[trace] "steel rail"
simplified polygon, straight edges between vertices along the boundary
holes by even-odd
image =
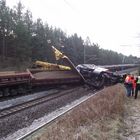
[[[17,105],[13,107],[11,107],[1,110],[0,115],[0,119],[1,119],[5,117],[13,114],[26,109],[40,104],[50,101],[63,96],[67,95],[75,90],[75,89],[74,87],[71,91],[70,89],[67,91],[62,91],[64,92],[60,91],[57,91],[54,93],[53,94],[44,96],[30,101]]]
[[[65,114],[78,106],[89,99],[90,98],[100,93],[101,91],[101,90],[97,92],[93,94],[94,93],[89,93],[90,95],[84,98],[84,99],[73,105],[69,108],[61,112],[60,113],[60,114],[51,118],[51,119],[37,127],[38,128],[34,128],[34,130],[28,131],[29,132],[25,134],[16,139],[17,140],[23,140],[34,134],[34,133],[38,131],[47,125],[48,125],[57,119]]]

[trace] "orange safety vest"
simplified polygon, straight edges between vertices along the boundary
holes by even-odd
[[[136,88],[136,84],[135,79],[131,79],[133,88],[135,89]]]
[[[131,76],[126,76],[125,81],[125,83],[132,83]]]

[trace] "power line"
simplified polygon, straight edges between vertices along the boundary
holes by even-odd
[[[71,4],[66,0],[64,0],[65,4],[68,5],[71,9],[76,10],[72,5],[73,4]]]
[[[63,1],[68,5],[68,6],[72,8],[71,4],[66,0]]]

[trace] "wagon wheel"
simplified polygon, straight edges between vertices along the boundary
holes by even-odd
[[[11,89],[10,91],[11,95],[14,95],[12,96],[17,95],[17,90],[15,89]]]
[[[26,90],[24,86],[19,86],[17,90],[19,95],[24,94],[26,94]]]
[[[10,94],[9,88],[5,88],[4,90],[3,88],[3,96],[9,96]]]
[[[1,97],[5,96],[3,94],[3,92],[4,91],[0,90],[0,97]]]

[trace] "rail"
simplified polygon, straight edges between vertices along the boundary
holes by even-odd
[[[32,107],[43,103],[46,102],[50,101],[63,96],[67,95],[73,91],[75,90],[75,88],[72,90],[68,91],[64,92],[66,91],[63,92],[57,91],[54,93],[50,95],[48,95],[35,99],[31,101],[26,102],[15,106],[13,107],[11,107],[1,110],[0,115],[0,119],[13,114],[26,109]]]
[[[97,94],[98,94],[102,91],[99,91],[93,94],[90,94],[90,95],[84,98],[80,101],[79,102],[74,104],[70,107],[65,110],[61,111],[60,112],[58,115],[51,117],[51,119],[37,127],[30,131],[27,131],[29,132],[23,135],[16,139],[19,140],[23,140],[34,134],[34,133],[38,131],[47,125],[48,125],[54,121],[68,112],[81,104],[86,101],[90,98],[96,95]]]

